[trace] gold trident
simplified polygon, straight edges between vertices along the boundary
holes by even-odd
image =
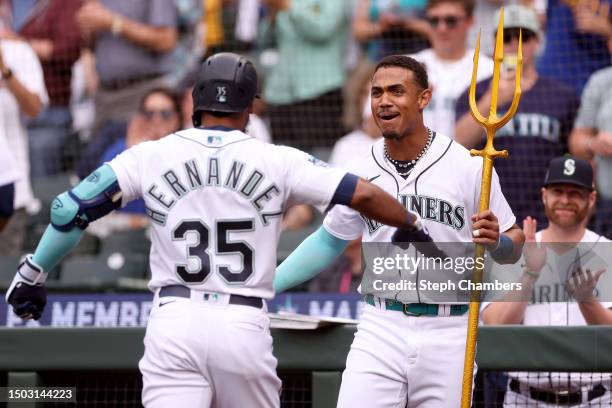
[[[516,78],[514,95],[509,110],[499,119],[497,115],[498,94],[501,65],[503,58],[503,31],[504,11],[502,6],[500,13],[494,55],[494,69],[492,81],[491,104],[488,118],[483,117],[478,110],[475,97],[479,51],[480,47],[480,33],[479,33],[475,50],[473,71],[469,94],[469,99],[471,114],[478,123],[486,129],[487,138],[485,147],[481,150],[472,149],[469,153],[473,156],[479,156],[483,158],[483,170],[482,174],[479,212],[489,209],[490,190],[493,166],[493,160],[500,157],[507,158],[509,153],[505,150],[497,151],[492,144],[496,131],[505,125],[515,114],[519,104],[521,93],[520,83],[522,66],[522,31],[519,37],[519,43],[516,67]],[[461,408],[470,408],[471,402],[476,341],[477,336],[480,304],[480,291],[472,291],[470,303],[462,388]],[[472,280],[478,283],[482,282],[483,267],[476,267]],[[475,251],[476,260],[484,257],[485,247],[477,243]]]

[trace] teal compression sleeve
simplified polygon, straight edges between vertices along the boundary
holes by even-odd
[[[44,271],[49,271],[67,254],[78,244],[85,230],[79,228],[75,228],[68,232],[61,232],[49,224],[36,249],[32,259],[38,266],[42,267]]]
[[[84,231],[84,227],[78,227],[74,220],[81,219],[88,222],[106,215],[119,205],[117,194],[112,188],[116,184],[118,188],[116,175],[110,166],[104,164],[70,191],[58,195],[52,204],[51,213],[52,224],[48,226],[33,255],[33,261],[45,271],[49,271],[79,243]]]
[[[306,281],[314,277],[333,261],[338,256],[343,252],[349,241],[340,239],[332,235],[323,228],[325,227],[321,227],[303,241],[291,254],[287,259],[278,266],[274,282],[275,291],[279,293]]]

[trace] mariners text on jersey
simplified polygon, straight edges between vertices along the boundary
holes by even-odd
[[[262,217],[263,224],[268,226],[266,214],[261,214],[269,200],[280,194],[280,189],[275,183],[267,181],[264,173],[256,168],[249,168],[242,162],[237,160],[227,161],[222,161],[220,157],[211,156],[206,159],[206,163],[201,162],[194,158],[185,161],[180,168],[168,169],[163,171],[158,182],[153,182],[145,190],[145,194],[161,207],[158,209],[154,209],[147,205],[147,212],[152,221],[162,225],[166,222],[167,212],[171,210],[177,201],[185,197],[192,191],[207,187],[222,188],[235,192],[250,202],[254,208]]]
[[[445,200],[434,197],[410,194],[400,194],[399,198],[401,202],[408,210],[419,213],[421,218],[449,226],[457,230],[461,230],[465,224],[465,207],[460,205],[455,205]],[[364,217],[369,232],[372,233],[378,229],[383,225],[375,221]]]
[[[482,166],[482,157],[472,157],[467,149],[443,135],[434,132],[432,143],[427,151],[406,178],[397,175],[396,169],[385,157],[385,140],[382,139],[374,143],[368,155],[352,162],[347,166],[347,170],[364,178],[396,197],[408,210],[419,213],[427,230],[435,242],[472,242],[472,228],[470,217],[478,212]],[[354,239],[361,236],[364,242],[387,242],[391,240],[393,229],[367,220],[350,208],[336,206],[329,211],[324,221],[324,226],[328,232],[341,239]],[[500,232],[509,229],[515,223],[515,218],[501,191],[497,174],[493,170],[491,189],[490,208],[499,220]]]

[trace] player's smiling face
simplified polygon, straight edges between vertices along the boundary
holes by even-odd
[[[422,111],[429,101],[430,94],[428,90],[423,90],[414,80],[412,71],[398,67],[385,67],[377,70],[372,79],[371,90],[371,108],[376,123],[384,138],[398,139],[410,134],[422,120]]]
[[[555,184],[543,189],[543,201],[546,215],[550,222],[561,227],[569,228],[574,227],[587,220],[590,213],[595,204],[596,193],[580,187],[569,184]]]

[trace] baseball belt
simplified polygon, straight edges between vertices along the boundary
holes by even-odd
[[[515,379],[511,379],[510,384],[510,389],[515,392],[529,397],[530,399],[557,405],[575,405],[591,401],[604,395],[607,390],[602,384],[597,384],[588,391],[564,392],[557,392],[544,390],[536,388],[530,386],[526,387],[521,385],[519,381]],[[586,400],[582,398],[586,392]]]
[[[225,294],[225,295],[207,292],[201,292],[202,300],[211,300],[221,296],[229,296],[228,304],[236,305],[249,306],[257,308],[263,308],[263,299],[256,297],[251,297],[234,294],[229,295]],[[160,289],[159,293],[159,297],[173,297],[192,298],[192,289],[179,285],[170,285]]]
[[[421,303],[403,303],[395,300],[378,298],[368,294],[365,298],[367,303],[373,306],[393,311],[400,311],[409,316],[460,316],[464,314],[468,311],[469,305],[459,304],[445,305]],[[384,307],[382,306],[384,301]]]

